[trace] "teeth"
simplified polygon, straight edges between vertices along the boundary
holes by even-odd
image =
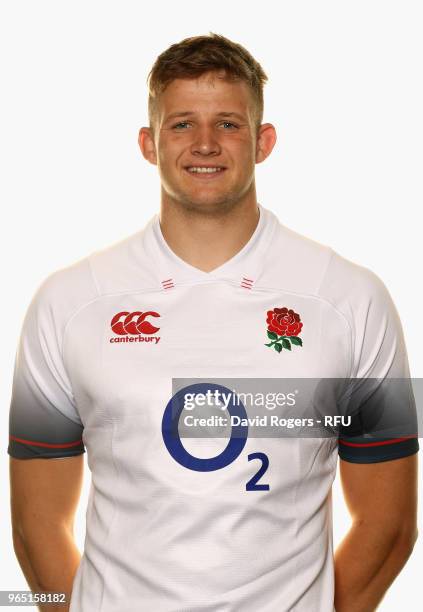
[[[220,167],[189,167],[188,169],[190,173],[191,172],[196,173],[194,172],[201,173],[214,173],[222,170],[222,168]]]

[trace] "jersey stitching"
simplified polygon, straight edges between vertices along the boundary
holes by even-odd
[[[302,483],[302,479],[296,478],[295,488],[294,495],[293,494],[295,513],[295,534],[298,535],[300,520],[299,521],[300,512],[298,509],[298,497],[300,486]],[[294,580],[299,575],[297,570],[299,565],[300,560],[298,554],[296,560],[293,570],[293,574]],[[295,441],[296,453],[299,464],[301,463],[301,458],[298,440]],[[294,609],[294,611],[296,607],[296,603]]]
[[[102,588],[99,607],[97,612],[101,612],[103,608],[104,594],[105,590],[106,578],[110,569],[110,558],[108,557],[105,565],[102,572]],[[119,470],[116,463],[115,458],[113,447],[114,439],[115,438],[116,422],[113,422],[113,426],[110,444],[112,460],[116,475],[116,487],[118,482],[120,482],[120,477]],[[108,543],[111,536],[112,529],[119,514],[116,497],[112,492],[113,501],[114,505],[113,512],[113,517],[109,524],[109,528],[107,534],[105,543]],[[113,486],[111,489],[116,490]],[[95,497],[95,490],[94,495]]]
[[[337,310],[343,317],[348,325],[349,333],[349,373],[348,378],[352,377],[354,366],[353,359],[354,349],[353,351],[354,342],[354,338],[353,327],[350,321],[346,315],[341,311],[334,306],[330,301],[325,298],[321,298],[323,299],[331,304],[335,310]],[[330,266],[335,256],[335,252],[332,248],[328,247],[330,251],[330,256],[328,260],[326,268],[317,291],[320,294],[321,289],[330,269]]]
[[[73,391],[72,384],[66,364],[65,354],[66,350],[66,335],[69,322],[73,319],[74,315],[77,314],[86,303],[81,306],[77,307],[75,311],[71,313],[65,324],[63,328],[61,345],[59,347],[60,355],[65,372],[71,386],[70,390],[70,394],[72,398],[72,403],[75,409],[82,424],[83,425],[77,406],[77,403]],[[90,257],[87,257],[86,260],[92,281],[95,289],[97,293],[97,297],[94,300],[100,298],[99,288],[96,281],[91,265]],[[90,300],[91,303],[93,300]]]
[[[350,327],[350,323],[344,312],[337,307],[331,300],[320,295],[313,293],[298,292],[281,287],[266,285],[254,286],[253,291],[266,292],[281,292],[296,296],[319,300],[327,304],[337,312],[345,321]],[[70,316],[65,326],[66,328],[71,320],[82,310],[100,299],[127,295],[131,295],[147,293],[163,293],[163,289],[155,287],[149,287],[141,289],[120,291],[101,294],[80,305]],[[178,282],[174,288],[181,287],[192,286],[222,282],[229,284],[239,289],[239,282],[232,279],[222,278],[215,278],[213,279],[190,280],[183,282]]]
[[[93,282],[94,285],[98,295],[99,297],[101,294],[93,268],[91,258],[91,256],[90,256],[86,259],[88,259],[88,264],[91,275]]]

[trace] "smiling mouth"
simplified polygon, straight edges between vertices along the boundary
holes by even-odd
[[[188,172],[193,175],[206,176],[212,176],[221,173],[226,169],[222,166],[188,166],[184,168]]]

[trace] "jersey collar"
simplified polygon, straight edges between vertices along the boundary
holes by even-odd
[[[154,266],[159,284],[162,289],[167,291],[179,284],[220,280],[225,280],[233,282],[246,289],[252,288],[261,271],[266,253],[269,247],[278,223],[277,217],[269,210],[258,204],[259,212],[259,221],[250,239],[239,252],[220,266],[209,272],[202,271],[186,262],[173,252],[165,240],[162,233],[158,214],[154,215],[145,228],[144,243],[147,256]]]

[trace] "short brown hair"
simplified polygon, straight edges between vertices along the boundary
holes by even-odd
[[[262,122],[264,101],[263,96],[263,87],[267,80],[267,76],[261,66],[245,48],[223,36],[210,32],[209,35],[190,37],[172,45],[158,56],[147,78],[149,92],[148,101],[148,110],[150,126],[156,109],[157,98],[171,81],[178,78],[196,78],[209,71],[225,71],[225,78],[244,81],[251,87],[256,103],[256,122],[258,127]]]

